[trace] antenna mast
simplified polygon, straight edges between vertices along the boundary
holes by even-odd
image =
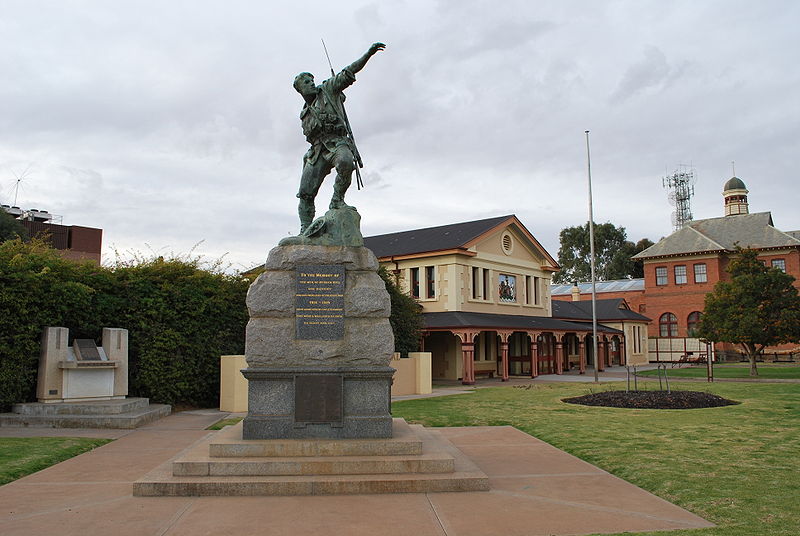
[[[672,214],[672,222],[674,231],[678,231],[687,225],[693,218],[691,210],[691,198],[694,194],[694,186],[696,182],[696,175],[694,169],[690,166],[682,164],[672,173],[662,178],[662,186],[670,190],[668,197],[671,204],[675,206],[676,210]]]

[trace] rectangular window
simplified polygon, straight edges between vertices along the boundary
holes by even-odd
[[[411,271],[411,276],[410,280],[411,286],[411,295],[415,298],[420,298],[420,289],[419,268],[411,268],[410,273]]]
[[[525,276],[525,303],[529,305],[531,304],[532,295],[531,276]]]
[[[484,300],[488,300],[490,296],[489,289],[490,271],[487,269],[483,269],[482,296]]]
[[[667,267],[656,267],[655,271],[656,275],[656,285],[662,286],[667,284]]]
[[[478,299],[480,295],[480,282],[479,267],[472,267],[472,299]]]
[[[707,282],[707,269],[706,264],[694,264],[694,283],[703,283]]]
[[[687,271],[685,265],[678,265],[674,267],[675,284],[687,284]]]
[[[785,260],[783,259],[772,259],[771,264],[772,268],[775,268],[785,273],[786,271]]]
[[[435,266],[428,266],[425,268],[426,282],[426,298],[435,298]]]
[[[538,277],[534,277],[533,284],[534,300],[534,304],[538,305],[541,303],[540,296],[540,278]]]

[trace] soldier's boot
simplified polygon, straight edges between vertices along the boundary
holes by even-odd
[[[315,214],[314,199],[313,198],[302,197],[298,195],[300,199],[298,210],[299,217],[301,225],[300,230],[300,234],[303,234],[312,222]]]
[[[329,207],[331,209],[340,209],[349,208],[355,210],[355,207],[346,204],[344,200],[344,196],[350,184],[350,178],[344,179],[341,174],[337,174],[336,180],[334,184],[334,192]]]

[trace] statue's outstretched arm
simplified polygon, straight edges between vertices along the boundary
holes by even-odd
[[[362,56],[347,67],[345,68],[354,74],[360,71],[366,64],[369,59],[375,54],[385,48],[385,44],[381,43],[374,43],[363,56]]]

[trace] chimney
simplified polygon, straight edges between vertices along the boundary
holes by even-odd
[[[575,283],[574,281],[572,289],[571,287],[572,301],[576,302],[581,300],[580,294],[580,290],[576,281]]]

